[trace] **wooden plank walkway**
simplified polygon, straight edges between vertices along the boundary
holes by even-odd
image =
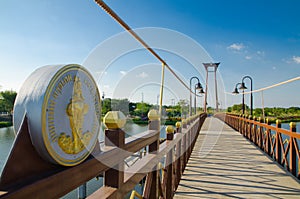
[[[296,179],[285,171],[262,152],[237,132],[218,119],[214,118],[207,118],[203,126],[191,156],[174,197],[175,199],[184,198],[296,198],[300,199],[300,184]]]

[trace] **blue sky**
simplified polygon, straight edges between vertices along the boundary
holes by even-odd
[[[277,0],[252,1],[240,0],[217,1],[209,0],[154,0],[150,1],[132,0],[125,1],[117,0],[106,0],[105,2],[114,10],[133,28],[157,27],[172,30],[185,35],[202,46],[214,61],[221,62],[219,69],[219,92],[224,97],[220,100],[223,107],[241,102],[241,96],[224,95],[224,91],[231,92],[237,82],[241,81],[243,76],[250,75],[254,81],[254,89],[265,87],[300,75],[300,27],[299,14],[300,1],[296,0],[281,1]],[[122,28],[91,0],[82,1],[60,0],[21,1],[9,0],[1,0],[0,5],[0,65],[1,69],[0,78],[1,90],[12,89],[18,91],[28,75],[37,68],[45,65],[75,63],[82,64],[97,46],[112,37],[123,32]],[[145,51],[139,50],[138,52],[125,55],[112,63],[99,79],[100,90],[105,92],[107,96],[113,96],[116,79],[120,82],[131,71],[137,66],[150,64],[161,65]],[[265,106],[300,106],[299,81],[270,90],[264,92]],[[188,85],[190,76],[195,75],[200,76],[200,82],[204,82],[203,68],[193,72],[193,67],[201,67],[201,63],[197,66],[188,66],[179,55],[158,51],[166,60],[174,65],[174,69],[179,72]],[[134,88],[135,92],[131,93],[132,99],[137,100],[141,98],[141,93],[153,103],[157,92],[147,94],[148,87],[145,91]],[[257,92],[255,96],[255,107],[262,107],[261,94]],[[144,78],[149,74],[144,71],[140,67],[135,77],[142,73]],[[155,77],[159,77],[159,69],[155,69],[149,81]],[[213,106],[213,89],[209,89],[211,96],[209,104]],[[165,103],[176,97],[166,94]],[[175,64],[180,62],[186,68],[182,70]],[[193,54],[192,50],[184,49],[188,53]],[[178,99],[182,98],[179,94],[175,94]],[[105,78],[104,74],[112,75]],[[248,95],[245,100],[248,104]],[[169,87],[174,84],[170,82]]]

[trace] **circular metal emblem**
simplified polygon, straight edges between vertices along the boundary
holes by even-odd
[[[67,65],[56,69],[53,73],[53,68],[45,68],[35,73],[40,74],[44,74],[49,72],[48,77],[51,76],[50,81],[34,90],[33,93],[44,93],[37,97],[35,94],[35,97],[40,98],[40,103],[36,103],[35,107],[41,106],[41,112],[37,111],[30,111],[29,108],[34,106],[30,99],[25,106],[25,111],[29,121],[30,136],[33,143],[40,155],[54,163],[66,166],[73,166],[78,164],[85,160],[94,148],[97,141],[100,128],[100,118],[101,114],[100,97],[96,84],[91,75],[82,67],[78,65]],[[36,78],[37,75],[32,75],[29,79]],[[29,99],[33,98],[34,94],[31,94]],[[42,81],[37,79],[37,84]],[[44,79],[43,75],[40,79]]]

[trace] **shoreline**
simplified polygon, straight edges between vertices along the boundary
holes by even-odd
[[[4,128],[13,126],[12,122],[2,121],[0,121],[0,128]]]

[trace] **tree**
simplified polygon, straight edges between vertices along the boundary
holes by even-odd
[[[177,103],[177,108],[181,110],[178,111],[180,111],[182,116],[185,117],[187,117],[189,112],[189,104],[187,100],[181,100],[183,99],[179,100],[178,105]]]
[[[3,112],[7,112],[12,113],[17,93],[14,91],[4,91],[0,92],[0,111]]]
[[[147,114],[151,107],[151,105],[143,102],[141,103],[137,103],[136,106],[135,112],[134,110],[135,115],[139,116],[143,118],[146,116],[147,116]]]
[[[111,107],[111,99],[109,98],[107,98],[103,100],[102,103],[102,115],[105,115],[107,112],[112,110]]]
[[[111,106],[112,110],[116,111],[120,111],[124,113],[126,115],[130,114],[129,113],[129,105],[130,101],[129,103],[128,99],[112,99],[111,102]]]
[[[227,110],[227,112],[232,112],[232,107],[228,107]]]

